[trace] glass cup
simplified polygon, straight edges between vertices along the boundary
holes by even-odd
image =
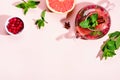
[[[111,19],[108,11],[112,10],[110,9],[113,8],[114,5],[112,3],[111,5],[109,1],[106,1],[99,5],[94,4],[90,5],[88,5],[79,10],[79,11],[76,16],[75,21],[75,33],[76,37],[78,37],[85,40],[92,40],[101,38],[107,34],[110,28],[111,24]],[[104,4],[106,4],[105,7],[102,7],[102,4],[106,3]]]

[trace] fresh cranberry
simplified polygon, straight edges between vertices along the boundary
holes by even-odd
[[[22,31],[24,27],[24,23],[23,22],[20,18],[16,17],[12,17],[14,18],[9,19],[7,26],[8,31],[13,34],[16,34]]]

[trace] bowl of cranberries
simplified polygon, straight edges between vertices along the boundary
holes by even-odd
[[[21,33],[24,28],[24,22],[22,21],[23,20],[18,17],[11,17],[7,19],[5,26],[5,30],[6,30],[8,34],[12,35],[16,35],[20,33],[20,31]]]
[[[76,16],[75,21],[75,25],[76,37],[78,37],[82,39],[89,40],[93,40],[101,38],[107,34],[110,28],[111,22],[110,16],[108,12],[105,8],[98,5],[94,5],[94,4],[92,5],[88,5],[79,10],[79,11]]]

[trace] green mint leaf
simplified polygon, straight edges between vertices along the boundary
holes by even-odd
[[[40,19],[36,20],[35,24],[37,25],[39,23]]]
[[[25,8],[24,10],[24,14],[25,16],[28,11],[28,8]]]
[[[108,45],[106,45],[109,50],[113,50],[113,52],[116,48],[115,41],[109,40],[106,44]]]
[[[104,56],[106,60],[108,57],[112,57],[117,54],[114,52],[120,48],[120,31],[115,31],[115,32],[108,34],[109,38],[104,44],[102,47],[103,54],[103,58]]]
[[[48,23],[45,19],[46,10],[43,10],[41,14],[41,19],[46,23]]]
[[[97,20],[96,22],[90,24],[91,27],[95,28],[98,24]]]
[[[106,48],[105,49],[103,54],[103,58],[104,56],[106,60],[108,57],[112,57],[117,54],[113,51]]]
[[[46,10],[43,10],[41,14],[41,18],[44,20],[46,12]]]
[[[45,11],[44,9],[41,13],[41,18],[37,20],[36,20],[35,24],[38,26],[39,30],[40,28],[45,26],[45,23],[47,23],[45,20],[46,9]]]
[[[37,6],[40,2],[38,1],[29,0],[28,3],[27,3],[30,8],[36,8]]]
[[[120,35],[120,32],[119,31],[115,31],[115,32],[108,34],[109,38],[115,38]]]
[[[96,22],[98,18],[98,14],[96,13],[94,15],[93,13],[90,17],[93,24],[94,23]]]
[[[94,23],[93,22],[92,27],[95,27],[96,25],[96,23]]]
[[[44,21],[40,19],[38,20],[36,20],[35,24],[37,25],[39,29],[44,26]]]
[[[39,20],[38,25],[39,29],[42,27],[44,27],[44,21],[43,20]]]
[[[92,30],[91,35],[95,36],[96,35],[101,35],[103,33],[100,31],[93,31]]]
[[[98,25],[98,20],[97,22],[98,16],[98,14],[96,12],[95,14],[93,14],[90,16],[91,22],[92,25],[90,26],[95,27]]]
[[[97,18],[98,20],[98,14],[96,13],[94,14],[93,14],[83,21],[79,23],[79,26],[83,28],[94,29],[95,29],[95,28],[98,24]]]
[[[16,7],[24,9],[26,8],[25,3],[21,3],[17,5],[16,6]]]
[[[95,21],[92,26],[93,27],[95,27],[99,24],[97,23],[99,22]]]
[[[116,45],[117,50],[120,46],[120,32],[119,31],[115,31],[115,32],[109,34],[109,38],[117,42],[115,43]]]
[[[37,6],[40,2],[39,1],[29,0],[26,2],[23,0],[23,2],[19,4],[16,5],[16,7],[24,9],[23,10],[25,15],[27,13],[30,8],[36,8]]]
[[[41,20],[38,25],[39,25],[40,28],[45,26],[44,22],[45,21]]]
[[[112,56],[116,55],[115,50],[116,50],[115,41],[107,40],[102,49],[103,53],[102,57],[106,59],[109,57],[114,57]]]
[[[120,46],[120,37],[119,35],[116,39],[116,44],[115,42],[116,46],[117,50]]]
[[[82,21],[79,25],[80,27],[85,28],[89,28],[90,27],[89,24],[89,20],[84,20],[86,21]]]

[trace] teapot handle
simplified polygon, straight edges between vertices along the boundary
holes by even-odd
[[[110,1],[108,0],[100,0],[97,4],[103,7],[108,11],[112,10],[115,6],[115,4],[114,3],[110,3]]]

